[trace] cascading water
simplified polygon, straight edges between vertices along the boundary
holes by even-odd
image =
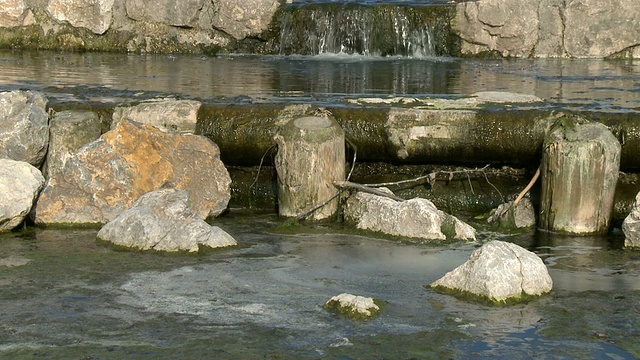
[[[449,7],[402,6],[380,5],[371,6],[355,4],[311,4],[300,6],[291,6],[282,13],[280,21],[280,42],[279,51],[280,55],[293,55],[343,54],[371,56],[400,56],[421,58],[448,55],[448,44],[441,40],[445,33],[446,19],[449,15]]]

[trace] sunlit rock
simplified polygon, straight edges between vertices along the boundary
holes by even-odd
[[[501,241],[491,241],[472,253],[469,260],[431,284],[430,287],[447,292],[473,295],[496,303],[517,302],[527,296],[538,296],[551,291],[553,282],[542,259],[535,254],[515,244]]]
[[[475,229],[455,217],[437,209],[433,203],[426,199],[419,198],[403,201],[398,201],[382,196],[362,192],[358,192],[348,198],[344,212],[345,220],[354,224],[359,229],[381,232],[389,235],[415,238],[427,240],[444,240],[448,238],[459,240],[475,240]]]
[[[635,0],[602,1],[598,0],[566,1],[558,0],[481,0],[477,1],[464,1],[456,3],[456,17],[452,24],[461,38],[461,51],[465,54],[472,55],[487,52],[496,52],[504,56],[519,57],[556,57],[603,58],[635,48],[639,45],[640,23],[636,20],[640,15],[640,10]]]
[[[101,134],[101,124],[99,116],[95,113],[91,111],[81,110],[68,110],[55,113],[52,118],[49,125],[50,130],[49,145],[45,162],[43,166],[43,175],[48,178],[53,174],[61,170],[68,159],[81,147],[97,139]]]
[[[622,229],[625,235],[625,247],[636,248],[640,248],[640,192],[636,196],[636,197],[630,213],[624,220],[622,225]]]
[[[8,159],[0,159],[0,232],[10,230],[22,223],[30,211],[39,192],[44,184],[45,180],[40,171],[36,168],[26,162],[16,161]]]
[[[13,27],[29,25],[33,23],[33,14],[24,0],[0,0],[0,27]]]
[[[210,216],[217,216],[226,209],[230,196],[230,177],[219,157],[219,150],[216,144],[202,136],[189,134],[177,135],[166,133],[150,125],[123,120],[112,130],[104,134],[97,140],[83,147],[67,160],[62,170],[49,179],[39,198],[32,216],[37,224],[103,224],[115,218],[143,194],[167,186],[171,186],[188,191],[192,198],[192,210],[204,219]]]
[[[116,245],[134,249],[164,251],[172,252],[179,251],[197,252],[200,246],[213,248],[237,245],[235,239],[218,227],[209,225],[191,210],[189,195],[186,191],[168,188],[150,192],[142,196],[133,203],[132,207],[126,210],[113,220],[102,227],[96,236],[101,240],[110,242]]]
[[[379,302],[372,298],[343,293],[333,297],[324,304],[324,308],[335,313],[344,314],[352,319],[363,320],[371,317],[379,313],[380,309]]]
[[[220,0],[216,2],[216,10],[213,15],[213,27],[226,33],[239,40],[244,38],[250,35],[254,35],[266,30],[280,4],[279,0]]]
[[[134,20],[143,21],[149,21],[162,23],[173,26],[182,27],[193,27],[197,22],[206,0],[126,0],[125,4],[127,16]]]
[[[122,119],[126,119],[140,123],[145,123],[153,125],[164,131],[175,133],[195,133],[198,111],[203,103],[193,100],[158,99],[154,100],[146,101],[134,106],[117,106],[114,110],[111,128],[114,128]]]
[[[27,162],[36,167],[40,167],[46,154],[49,138],[48,116],[46,109],[48,100],[40,93],[29,91],[12,91],[8,92],[0,92],[0,158],[5,158]]]
[[[112,10],[115,0],[49,0],[46,10],[53,19],[62,22],[66,22],[75,27],[82,27],[87,29],[96,34],[104,34],[110,28],[112,21]]]

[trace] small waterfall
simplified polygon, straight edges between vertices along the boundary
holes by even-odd
[[[352,4],[312,4],[300,6],[291,6],[282,13],[280,20],[280,42],[279,51],[281,55],[356,54],[367,56],[402,56],[423,58],[448,54],[442,50],[448,46],[437,41],[440,33],[449,34],[448,29],[442,29],[448,25],[447,18],[450,14],[449,7],[433,6],[379,5],[371,6]]]

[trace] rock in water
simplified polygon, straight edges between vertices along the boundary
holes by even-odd
[[[622,225],[622,229],[625,235],[625,247],[636,248],[640,248],[640,192],[636,196],[636,197],[630,213],[624,220]]]
[[[161,189],[143,195],[128,209],[123,212],[119,216],[102,227],[96,236],[101,240],[125,247],[145,250],[168,251],[182,251],[197,252],[200,245],[213,248],[237,245],[235,239],[218,227],[209,225],[191,210],[190,205],[189,195],[185,190],[169,189]]]
[[[83,147],[67,160],[63,168],[47,181],[32,215],[37,224],[105,224],[116,217],[143,194],[169,185],[179,189],[187,190],[192,198],[194,212],[204,219],[210,216],[217,216],[226,209],[230,196],[230,176],[220,158],[218,146],[203,136],[187,134],[176,135],[163,132],[149,124],[139,124],[123,119],[116,128],[104,134],[97,140]]]
[[[10,92],[0,92],[0,158],[6,158],[14,160],[27,162],[36,167],[40,167],[46,155],[49,137],[48,115],[46,111],[47,99],[40,93],[29,91],[12,91]]]
[[[29,213],[39,192],[44,184],[45,180],[40,171],[28,163],[24,162],[7,159],[0,159],[0,232],[10,230],[19,225],[26,217]]]
[[[380,311],[380,307],[373,298],[369,298],[345,293],[333,297],[324,304],[324,308],[330,311],[337,313],[344,314],[351,318],[356,320],[367,319],[375,315]]]
[[[437,209],[431,201],[419,198],[403,201],[398,201],[382,196],[370,194],[363,192],[358,192],[347,200],[344,212],[346,221],[355,224],[358,229],[377,231],[390,235],[417,238],[428,240],[446,240],[448,235],[455,240],[475,240],[475,229],[455,217]]]
[[[552,280],[542,259],[535,254],[515,244],[501,241],[492,241],[473,252],[468,261],[431,284],[430,287],[447,292],[452,291],[458,291],[488,299],[495,303],[501,303],[521,300],[523,295],[534,296],[542,295],[552,290]]]

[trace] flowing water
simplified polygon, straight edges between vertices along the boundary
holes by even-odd
[[[195,255],[169,255],[119,251],[95,242],[95,230],[31,230],[0,235],[0,279],[3,310],[0,314],[0,357],[15,359],[138,359],[188,358],[193,359],[427,359],[438,358],[463,359],[535,358],[550,359],[632,359],[640,354],[640,254],[622,250],[617,236],[613,242],[601,237],[575,238],[527,233],[511,237],[488,231],[481,232],[482,241],[497,239],[512,241],[536,251],[548,264],[554,283],[554,292],[526,304],[498,307],[472,302],[437,293],[424,287],[465,261],[478,244],[423,245],[351,234],[326,227],[304,227],[282,232],[283,221],[271,215],[232,213],[214,222],[237,238],[241,246]],[[331,297],[345,292],[387,301],[380,315],[366,322],[353,321],[325,311],[321,305]]]
[[[115,359],[128,358],[295,359],[302,358],[357,359],[505,358],[520,359],[631,359],[640,356],[640,253],[622,249],[619,230],[608,237],[572,237],[530,232],[506,236],[480,225],[479,243],[424,245],[360,235],[326,227],[295,228],[286,233],[274,230],[284,224],[272,214],[250,214],[234,211],[214,221],[237,239],[241,246],[191,256],[117,251],[96,242],[94,230],[29,229],[0,235],[0,276],[2,307],[0,314],[0,357],[16,359]],[[409,56],[372,56],[372,50],[347,52],[339,46],[312,56],[260,56],[234,55],[218,57],[0,51],[0,90],[27,89],[43,91],[53,103],[126,103],[154,97],[194,98],[210,103],[286,102],[290,103],[339,104],[350,98],[399,96],[460,98],[478,91],[510,91],[540,96],[550,108],[635,113],[640,109],[640,60],[478,60],[431,56],[432,44],[423,41],[418,52],[410,51]],[[555,284],[552,293],[525,304],[497,308],[436,293],[423,287],[463,263],[478,245],[495,238],[515,242],[538,253],[546,261]],[[380,316],[366,322],[355,322],[324,311],[321,304],[342,291],[387,301]],[[420,3],[439,6],[439,0]],[[377,6],[375,0],[358,2]]]

